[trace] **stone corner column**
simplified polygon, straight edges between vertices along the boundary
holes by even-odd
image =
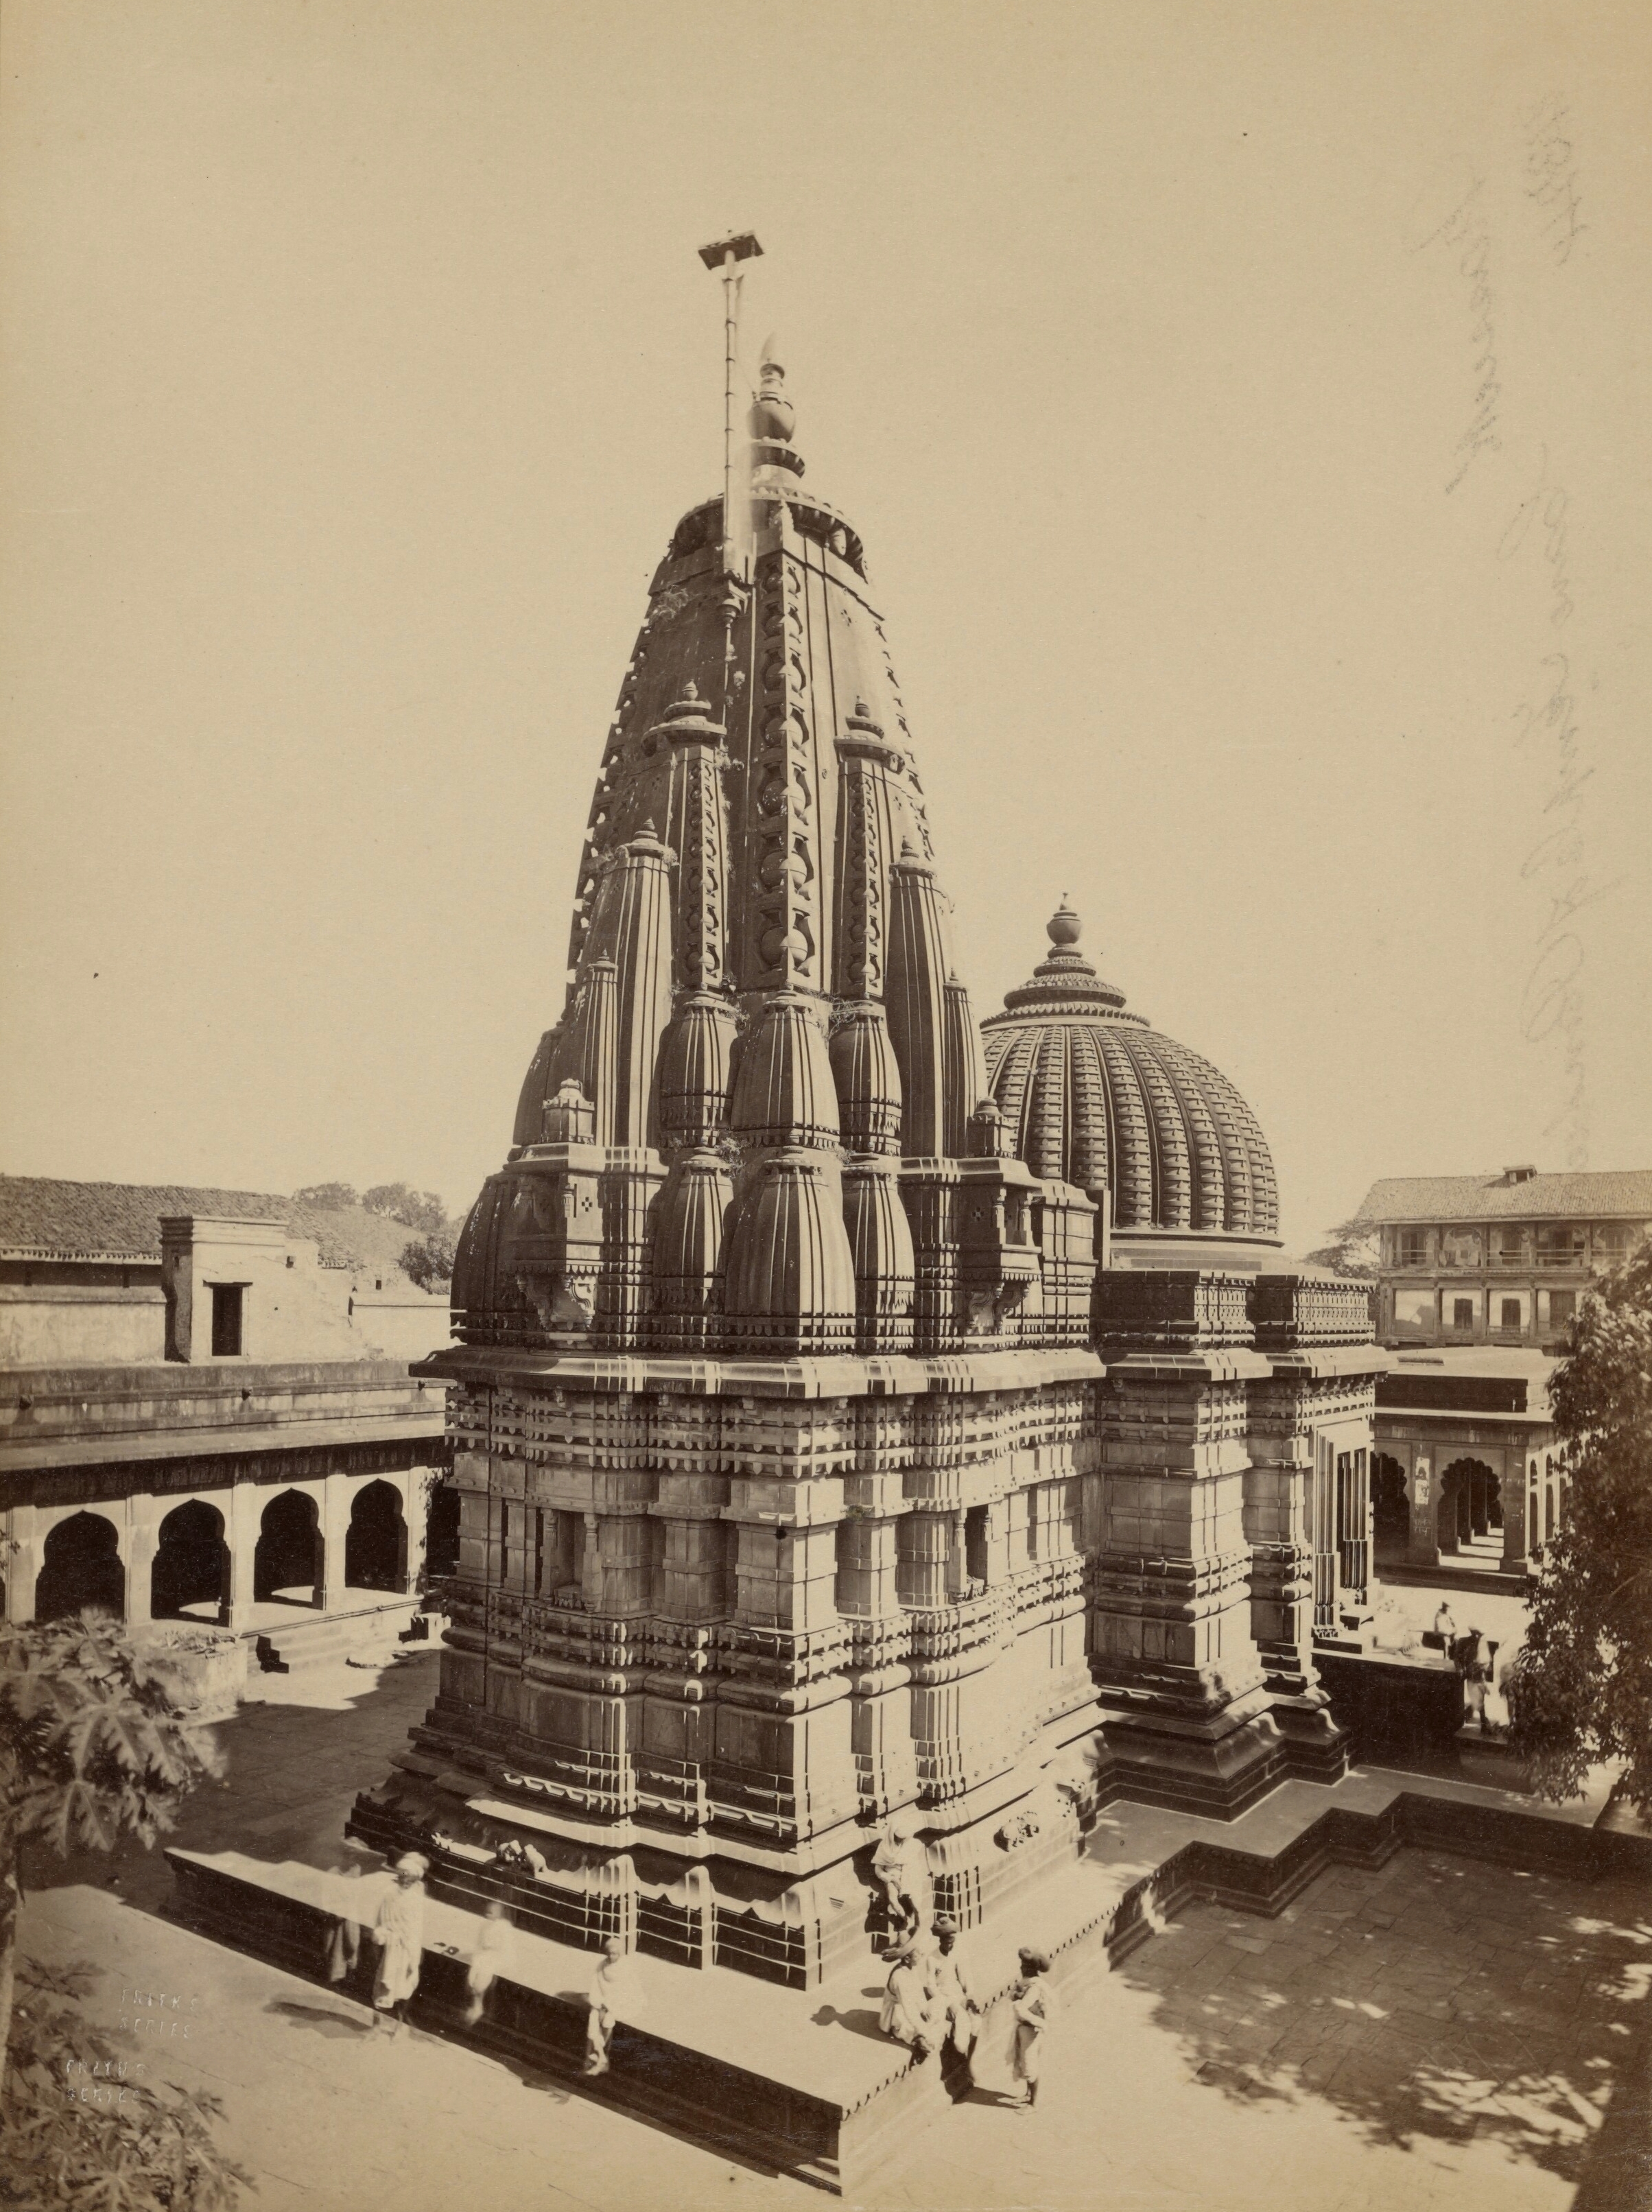
[[[1219,1819],[1236,1817],[1285,1775],[1287,1760],[1251,1626],[1251,1554],[1244,1530],[1248,1384],[1269,1377],[1272,1364],[1252,1347],[1242,1289],[1224,1278],[1189,1273],[1144,1277],[1115,1291],[1115,1333],[1102,1342],[1109,1378],[1101,1412],[1104,1480],[1102,1547],[1094,1572],[1092,1654],[1105,1740],[1126,1795]]]

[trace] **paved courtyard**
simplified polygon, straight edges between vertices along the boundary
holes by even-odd
[[[1212,1906],[1193,1905],[1122,1966],[1065,1995],[1039,2109],[1020,2113],[985,2090],[900,2148],[861,2200],[869,2205],[1126,2212],[1374,2212],[1436,2205],[1442,2212],[1562,2212],[1641,2022],[1652,1965],[1652,1903],[1642,1885],[1572,1881],[1410,1850],[1376,1874],[1333,1869],[1274,1922]],[[641,2206],[821,2206],[820,2192],[712,2152],[510,2063],[411,2031],[394,2043],[376,2034],[362,2008],[157,1917],[168,1883],[158,1855],[126,1852],[119,1861],[50,1869],[25,1908],[24,1948],[53,1959],[93,1958],[105,1972],[89,2009],[113,2026],[133,1990],[179,1995],[190,2035],[140,2039],[167,2078],[216,2091],[227,2106],[222,2139],[259,2178],[259,2212],[434,2212],[478,2200],[501,2212],[568,2202],[607,2212]],[[345,1808],[434,1693],[432,1656],[270,1685],[276,1701],[246,1710],[222,1732],[230,1760],[228,1786],[196,1799],[176,1839],[207,1850],[231,1844],[276,1858],[337,1848]]]

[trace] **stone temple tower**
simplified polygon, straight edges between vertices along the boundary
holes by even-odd
[[[453,1275],[454,1345],[417,1370],[448,1380],[462,1534],[438,1700],[386,1785],[357,1800],[353,1832],[385,1849],[419,1840],[458,1895],[509,1841],[538,1854],[518,1923],[591,1946],[611,1934],[661,1956],[811,1985],[865,1946],[878,1923],[868,1865],[880,1823],[896,1814],[920,1840],[936,1906],[978,1925],[1041,1873],[1072,1860],[1095,1806],[1119,1790],[1224,1814],[1293,1771],[1333,1777],[1343,1759],[1312,1673],[1309,1395],[1322,1369],[1300,1346],[1370,1337],[1331,1293],[1306,1304],[1260,1250],[1142,1253],[1104,1299],[1108,1184],[1092,1142],[1085,1190],[1058,1172],[1071,1149],[1045,1126],[1037,1153],[989,1088],[883,617],[856,530],[805,485],[782,368],[770,352],[751,413],[738,515],[714,499],[683,517],[660,562],[604,747],[574,896],[568,1000],[531,1054],[507,1152],[466,1223]]]
[[[462,1549],[439,1700],[387,1799],[358,1808],[363,1834],[510,1829],[550,1862],[538,1896],[564,1933],[632,1936],[671,1954],[807,1981],[866,1932],[872,1824],[906,1808],[926,1836],[938,1893],[969,1917],[1064,1840],[1053,1813],[1040,1850],[1008,1858],[990,1834],[1094,1726],[1078,1540],[1079,1478],[1094,1457],[1096,1202],[1009,1155],[954,949],[910,733],[859,537],[836,508],[805,490],[780,364],[769,359],[751,415],[753,524],[749,582],[727,573],[720,501],[684,516],[659,568],[604,750],[575,896],[568,1005],[531,1056],[504,1167],[488,1182],[463,1234],[452,1285],[457,1346],[427,1364],[451,1380]]]

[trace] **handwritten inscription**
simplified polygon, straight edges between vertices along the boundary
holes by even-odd
[[[1588,951],[1579,918],[1617,886],[1595,881],[1588,866],[1583,828],[1584,793],[1595,771],[1588,756],[1578,702],[1597,685],[1593,673],[1576,671],[1571,626],[1576,610],[1571,547],[1572,501],[1545,447],[1501,531],[1496,551],[1503,562],[1535,556],[1541,564],[1548,646],[1512,713],[1515,746],[1546,755],[1541,828],[1521,863],[1520,879],[1536,887],[1541,904],[1534,958],[1521,993],[1520,1019],[1523,1036],[1531,1044],[1559,1044],[1564,1089],[1563,1104],[1543,1133],[1559,1138],[1569,1169],[1588,1164],[1583,975]],[[1455,465],[1443,488],[1455,492],[1482,454],[1503,453],[1506,435],[1486,176],[1465,164],[1428,192],[1410,249],[1454,252],[1467,295],[1474,385],[1470,421],[1454,447]],[[1567,262],[1584,230],[1576,154],[1564,96],[1550,93],[1515,118],[1524,146],[1522,185],[1556,264]]]
[[[1559,1040],[1566,1093],[1561,1109],[1544,1133],[1561,1136],[1567,1167],[1587,1165],[1588,1145],[1582,977],[1588,950],[1577,918],[1616,887],[1615,882],[1595,884],[1588,871],[1582,820],[1582,795],[1595,769],[1587,759],[1570,657],[1558,647],[1541,657],[1538,679],[1512,712],[1516,748],[1541,744],[1548,752],[1548,787],[1542,809],[1548,825],[1521,863],[1521,879],[1537,884],[1548,905],[1537,939],[1537,955],[1521,994],[1522,1034],[1533,1043]],[[1564,487],[1552,478],[1546,447],[1534,488],[1521,499],[1498,543],[1499,557],[1509,561],[1533,544],[1545,566],[1550,629],[1564,636],[1575,612],[1568,537],[1570,501]]]
[[[1573,144],[1565,130],[1570,110],[1563,95],[1552,94],[1546,95],[1520,118],[1525,138],[1526,196],[1539,210],[1540,224],[1556,263],[1568,262],[1579,237],[1588,228],[1581,217],[1581,201]]]
[[[1481,453],[1501,450],[1500,418],[1502,386],[1497,353],[1494,297],[1491,281],[1491,238],[1484,205],[1485,178],[1473,176],[1447,215],[1415,243],[1413,252],[1436,246],[1456,249],[1458,270],[1467,289],[1472,375],[1475,378],[1470,423],[1454,446],[1460,462],[1443,488],[1449,493],[1456,490]]]

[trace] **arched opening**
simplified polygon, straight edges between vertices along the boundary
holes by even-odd
[[[1501,1555],[1501,1540],[1493,1531],[1502,1529],[1503,1517],[1500,1480],[1489,1467],[1477,1460],[1467,1459],[1455,1462],[1442,1476],[1438,1541],[1441,1552],[1455,1552],[1493,1564]]]
[[[428,1580],[442,1579],[458,1574],[459,1560],[460,1493],[450,1481],[438,1482],[430,1496],[427,1515],[426,1571]]]
[[[125,1611],[125,1578],[115,1525],[102,1515],[82,1511],[59,1522],[46,1537],[43,1566],[36,1582],[34,1618],[41,1623],[87,1609],[100,1609],[122,1620]]]
[[[1546,1486],[1544,1526],[1544,1538],[1546,1543],[1554,1536],[1556,1523],[1556,1496],[1554,1485],[1551,1482]]]
[[[401,1592],[406,1589],[408,1541],[400,1493],[393,1485],[379,1480],[364,1486],[354,1498],[345,1542],[344,1583],[350,1588]]]
[[[1378,1453],[1374,1455],[1372,1502],[1375,1545],[1379,1559],[1389,1559],[1404,1555],[1409,1541],[1409,1501],[1405,1471],[1400,1462],[1388,1454]]]
[[[186,1614],[216,1621],[224,1602],[227,1552],[223,1539],[224,1523],[221,1511],[202,1500],[190,1500],[167,1514],[161,1524],[159,1544],[151,1570],[151,1615],[157,1619],[179,1617]]]
[[[1537,1492],[1534,1488],[1529,1499],[1529,1521],[1528,1556],[1534,1560],[1540,1559],[1541,1554],[1539,1499]]]
[[[258,1602],[273,1600],[312,1606],[322,1581],[322,1540],[315,1501],[304,1492],[288,1490],[274,1498],[264,1509],[254,1556],[253,1597]]]

